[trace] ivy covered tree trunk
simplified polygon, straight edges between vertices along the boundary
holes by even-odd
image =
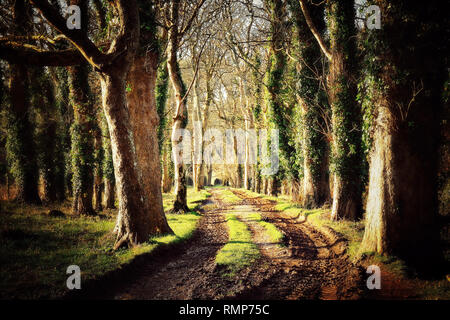
[[[356,87],[355,75],[357,71],[355,65],[356,53],[355,36],[355,15],[353,2],[345,1],[329,0],[327,4],[327,20],[329,25],[331,54],[330,72],[327,79],[329,95],[332,111],[332,154],[333,176],[333,199],[331,219],[356,219],[361,216],[362,206],[362,191],[360,178],[361,162],[360,149],[361,145],[360,122],[360,111],[356,102]]]
[[[172,183],[169,171],[170,157],[169,159],[170,150],[169,152],[170,144],[165,142],[166,134],[165,130],[167,123],[167,119],[165,113],[168,96],[168,92],[169,78],[166,59],[159,63],[156,86],[156,105],[157,113],[159,118],[157,134],[158,134],[158,140],[159,150],[161,155],[162,175],[162,189],[164,193],[170,192]]]
[[[94,170],[95,166],[94,159],[94,142],[93,131],[95,128],[95,113],[88,81],[88,65],[80,65],[82,66],[69,67],[69,79],[70,101],[74,114],[74,120],[71,129],[71,148],[72,168],[73,174],[72,178],[73,198],[73,204],[72,209],[74,214],[89,215],[94,215],[93,202]]]
[[[56,178],[56,172],[57,168],[55,158],[57,151],[56,152],[57,132],[57,123],[53,120],[49,120],[44,125],[39,135],[40,163],[43,188],[42,199],[43,202],[48,203],[54,202],[58,200]],[[50,106],[44,106],[46,107],[50,109]]]
[[[291,0],[290,4],[293,12],[296,25],[296,34],[298,38],[298,71],[297,75],[298,79],[299,87],[298,95],[301,112],[300,111],[302,139],[301,150],[303,158],[303,183],[301,195],[302,201],[302,205],[307,208],[315,208],[321,206],[330,199],[330,195],[328,165],[328,145],[323,128],[325,127],[323,118],[326,114],[328,107],[324,90],[320,85],[320,80],[314,70],[320,70],[322,66],[321,52],[319,47],[308,27],[307,23],[297,0]],[[325,24],[323,20],[324,7],[307,4],[313,20],[321,34],[325,28]]]
[[[172,187],[172,178],[170,172],[170,166],[171,162],[170,157],[170,146],[167,142],[163,147],[164,148],[163,153],[163,175],[162,180],[163,188],[163,192],[166,193],[170,192],[170,191]]]
[[[17,191],[16,201],[32,204],[40,204],[40,200],[38,192],[38,179],[39,179],[36,148],[34,141],[34,126],[30,118],[31,113],[30,106],[30,100],[28,74],[25,66],[21,65],[11,65],[10,70],[10,92],[11,102],[8,114],[7,156],[10,169],[14,178]]]
[[[163,58],[158,67],[156,85],[156,108],[159,119],[157,132],[158,138],[158,142],[159,150],[162,156],[164,148],[165,135],[165,131],[167,123],[167,119],[165,114],[168,96],[169,74],[168,76],[167,62]]]
[[[267,4],[270,10],[271,24],[271,35],[270,48],[269,69],[266,86],[268,92],[267,101],[269,109],[269,129],[279,129],[279,137],[280,157],[289,161],[288,158],[294,153],[294,149],[289,145],[288,128],[288,115],[290,111],[283,105],[282,98],[283,83],[282,82],[286,67],[286,56],[284,52],[284,39],[286,28],[286,11],[285,4],[280,0],[267,0]],[[279,192],[281,172],[277,172],[271,177],[268,191],[270,195],[276,196]]]
[[[158,55],[155,48],[154,51],[149,52],[144,55],[136,57],[128,76],[128,81],[130,85],[128,95],[128,105],[133,132],[137,158],[142,173],[143,189],[149,205],[149,212],[148,216],[154,229],[158,234],[173,233],[168,224],[164,213],[161,189],[161,168],[159,158],[160,154],[158,146],[157,129],[159,120],[156,108],[155,91],[158,62]]]
[[[56,160],[57,148],[57,141],[58,113],[55,107],[54,91],[48,75],[45,69],[38,67],[33,67],[28,69],[30,70],[30,78],[34,80],[30,85],[30,101],[35,111],[35,120],[36,132],[35,136],[39,170],[42,183],[42,189],[41,198],[42,202],[47,203],[55,202],[57,200],[56,183],[56,176],[57,164]]]
[[[32,204],[41,204],[38,191],[38,184],[39,174],[38,168],[36,146],[34,142],[34,125],[31,119],[30,90],[29,76],[25,65],[10,65],[10,81],[9,85],[11,102],[8,112],[8,132],[6,145],[8,162],[12,174],[14,178],[17,191],[16,201]],[[13,21],[16,31],[22,35],[31,27],[29,19],[30,8],[24,0],[18,0],[14,2],[13,11]]]
[[[95,158],[94,181],[94,196],[95,202],[94,207],[96,211],[102,211],[103,209],[102,201],[102,197],[104,189],[103,174],[104,151],[103,147],[102,134],[100,126],[96,122],[94,131],[95,137],[94,148],[95,146],[95,153],[94,160]]]
[[[261,129],[263,121],[261,103],[262,105],[262,83],[260,79],[261,77],[259,71],[261,67],[261,62],[260,58],[257,54],[254,58],[253,64],[255,67],[252,71],[252,80],[251,91],[255,99],[255,104],[252,109],[252,113],[254,125],[255,129],[257,133],[257,141],[259,141],[259,130]],[[259,193],[261,192],[262,184],[261,170],[260,165],[261,156],[258,151],[256,157],[256,162],[253,166],[253,178],[252,191]]]
[[[59,119],[59,124],[57,130],[56,150],[54,167],[55,173],[55,184],[56,194],[58,201],[62,201],[66,199],[66,190],[71,191],[71,173],[70,165],[67,165],[68,161],[70,164],[70,149],[71,147],[70,126],[73,116],[71,107],[67,102],[69,99],[69,95],[68,74],[66,68],[60,67],[54,69],[50,69],[54,91],[55,104],[56,108],[56,113]]]
[[[445,33],[446,24],[437,24],[432,21],[445,20],[447,14],[440,1],[432,1],[425,6],[408,1],[398,1],[394,3],[380,0],[374,2],[380,7],[382,14],[382,30],[367,30],[363,44],[366,57],[367,79],[367,101],[372,103],[371,115],[374,119],[370,128],[372,145],[369,158],[370,165],[368,194],[366,210],[366,227],[362,245],[362,250],[388,254],[395,254],[405,258],[413,258],[419,263],[429,268],[436,267],[429,260],[439,248],[437,244],[439,234],[436,228],[437,206],[437,166],[439,127],[439,117],[442,105],[442,88],[447,75],[444,59],[448,54],[447,49],[448,39],[441,43],[441,35]]]

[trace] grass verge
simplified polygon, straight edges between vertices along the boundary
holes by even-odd
[[[256,244],[252,243],[252,238],[250,230],[244,222],[239,221],[235,214],[228,214],[226,218],[229,231],[229,239],[227,243],[216,255],[216,264],[220,266],[224,266],[226,269],[225,275],[230,276],[234,275],[243,268],[252,264],[259,258],[260,254]]]

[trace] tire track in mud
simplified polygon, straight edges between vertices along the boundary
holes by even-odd
[[[185,251],[180,254],[172,255],[168,254],[164,257],[157,257],[142,268],[131,283],[123,287],[114,294],[114,299],[148,299],[161,300],[184,299],[213,299],[218,293],[219,286],[214,283],[215,273],[215,258],[217,251],[221,249],[228,239],[225,218],[220,210],[213,209],[204,212],[197,228]],[[204,207],[213,206],[215,202],[214,198],[204,202]]]
[[[361,285],[361,270],[349,262],[345,254],[345,244],[343,240],[335,237],[331,239],[305,221],[300,222],[295,218],[290,217],[274,210],[274,202],[260,197],[251,197],[239,190],[231,190],[243,200],[243,204],[250,206],[252,211],[258,211],[263,218],[277,226],[285,235],[285,254],[274,259],[273,254],[265,254],[262,247],[263,259],[265,264],[269,264],[268,271],[260,284],[248,289],[233,298],[237,299],[356,299],[360,297],[362,290],[359,286]]]

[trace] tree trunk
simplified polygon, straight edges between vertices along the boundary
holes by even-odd
[[[165,193],[169,193],[172,187],[172,180],[169,171],[169,165],[170,161],[169,156],[168,158],[169,153],[167,149],[167,144],[165,148],[164,146],[163,155],[163,179],[162,177],[163,183],[163,192]]]
[[[58,200],[57,191],[55,168],[56,142],[56,133],[57,125],[55,121],[50,120],[46,123],[46,127],[42,133],[42,141],[40,142],[44,144],[42,147],[46,149],[41,151],[43,152],[42,158],[43,158],[41,171],[42,175],[43,188],[42,201],[45,203],[50,203],[54,202]]]
[[[94,188],[95,204],[94,206],[96,211],[101,211],[103,210],[102,199],[103,191],[104,187],[103,180],[101,176],[96,175],[94,181]]]
[[[302,180],[299,181],[298,179],[293,179],[290,192],[292,201],[298,203],[302,203],[303,197],[303,192],[304,184]]]
[[[267,193],[268,185],[268,181],[267,177],[263,177],[262,182],[263,180],[262,187],[262,194],[269,194]]]
[[[136,153],[136,150],[130,118],[130,113],[127,107],[126,94],[126,68],[122,67],[124,70],[112,70],[107,73],[103,73],[101,78],[102,96],[104,110],[108,125],[110,134],[116,184],[119,203],[119,210],[116,227],[117,233],[116,249],[124,245],[132,246],[147,241],[151,235],[159,233],[158,223],[151,218],[150,213],[150,209],[144,190],[139,164]]]
[[[244,188],[249,191],[251,187],[250,182],[251,178],[250,153],[250,146],[249,131],[251,128],[251,120],[246,118],[245,123],[246,130],[245,149],[245,154],[244,175]],[[249,113],[247,113],[247,117],[250,117]]]
[[[301,11],[301,7],[297,4],[292,6],[295,13],[296,28],[296,32],[299,42],[299,61],[296,66],[299,79],[299,89],[298,93],[301,110],[301,131],[303,135],[301,146],[301,150],[303,157],[303,183],[301,193],[297,187],[294,193],[295,201],[301,201],[303,207],[310,208],[316,208],[321,206],[330,199],[330,195],[328,167],[329,166],[328,145],[325,132],[322,132],[326,125],[323,118],[329,107],[325,92],[316,76],[315,71],[323,67],[320,48],[310,31],[304,15]],[[323,19],[324,11],[323,7],[310,4],[303,4],[308,7],[311,19],[317,27],[319,33],[323,33],[325,27],[325,23]],[[293,183],[297,184],[298,180]]]
[[[320,166],[315,169],[319,172],[311,172],[311,160],[308,153],[305,147],[304,152],[304,162],[303,191],[303,195],[302,193],[303,202],[302,206],[310,209],[319,207],[325,203],[330,199],[330,194],[328,170],[328,151],[323,152],[323,156],[319,161]]]
[[[272,176],[269,180],[267,194],[271,196],[276,196],[279,194],[280,188],[280,183],[279,179],[275,176]]]
[[[94,141],[92,131],[94,128],[95,115],[88,80],[88,65],[68,67],[69,75],[70,100],[74,114],[74,122],[71,129],[71,140],[72,148],[71,152],[73,176],[72,179],[74,196],[72,210],[74,214],[91,215],[95,214],[92,203],[93,197],[94,175],[93,176],[94,162]]]
[[[200,170],[202,165],[202,158],[203,144],[202,140],[203,130],[201,123],[200,106],[199,96],[198,91],[198,78],[198,77],[194,80],[193,89],[194,96],[193,97],[193,106],[194,110],[193,115],[194,122],[193,137],[194,152],[193,161],[193,183],[195,191],[199,191],[202,187],[202,178]]]
[[[33,135],[33,126],[30,120],[30,104],[28,88],[28,75],[26,67],[22,65],[11,65],[10,91],[11,101],[11,105],[8,119],[9,121],[9,128],[7,138],[8,139],[7,146],[9,162],[11,166],[17,190],[16,201],[32,204],[41,204],[38,192],[38,169],[35,145]]]
[[[106,178],[104,181],[105,188],[104,195],[104,205],[105,209],[115,209],[115,183],[111,179]]]
[[[179,134],[179,130],[185,128],[187,119],[187,113],[184,96],[185,92],[183,88],[180,71],[176,59],[176,52],[172,54],[169,54],[168,65],[169,74],[175,94],[176,106],[176,111],[172,127],[172,134],[171,138],[174,166],[174,192],[176,196],[173,206],[172,212],[177,213],[185,213],[190,212],[187,204],[186,173],[186,169],[182,159],[182,155],[177,154],[177,149],[173,147],[175,145],[179,143],[182,144],[182,138]]]
[[[115,209],[115,183],[114,168],[112,150],[111,145],[111,141],[109,133],[108,126],[104,112],[102,112],[102,120],[101,124],[102,138],[102,142],[104,153],[102,171],[103,175],[104,193],[104,205],[105,209]]]
[[[156,108],[155,91],[158,61],[158,55],[150,51],[146,56],[136,57],[128,76],[128,83],[132,86],[128,94],[128,106],[133,133],[137,159],[142,175],[143,189],[148,202],[149,210],[148,215],[152,223],[152,226],[157,234],[172,233],[165,216],[163,206],[161,188],[161,172],[157,132],[158,122],[159,121]]]
[[[353,3],[334,0],[328,2],[330,41],[332,52],[332,57],[329,74],[327,78],[332,112],[332,143],[334,178],[333,202],[331,220],[344,219],[354,220],[360,217],[362,209],[362,191],[360,178],[361,162],[360,146],[361,142],[360,129],[360,111],[356,101],[356,83],[354,79],[355,67],[355,31],[354,21],[355,17]]]
[[[383,13],[383,30],[368,31],[368,35],[381,42],[383,50],[377,48],[365,47],[373,64],[377,61],[383,64],[373,76],[383,81],[383,86],[374,83],[367,89],[371,94],[375,119],[373,126],[373,141],[370,155],[369,186],[366,210],[366,227],[361,250],[395,255],[413,260],[422,267],[434,268],[438,265],[430,262],[438,250],[439,231],[436,227],[437,210],[437,167],[439,127],[439,117],[442,104],[441,96],[446,74],[444,59],[448,53],[435,41],[445,26],[431,23],[440,16],[443,20],[446,13],[436,0],[430,5],[431,11],[424,12],[422,6],[408,1],[400,1],[394,4],[381,0],[376,2]],[[398,21],[407,21],[399,25]]]
[[[213,170],[213,166],[212,164],[208,164],[207,167],[207,185],[210,186],[213,184],[212,177]]]
[[[96,211],[103,211],[102,200],[102,196],[104,187],[103,178],[103,162],[104,154],[102,138],[100,126],[96,125],[95,132],[95,159],[94,182],[94,196],[95,198],[94,207]]]

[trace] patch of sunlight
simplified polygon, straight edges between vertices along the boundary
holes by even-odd
[[[282,243],[283,237],[284,239],[284,234],[273,224],[266,221],[263,221],[261,216],[260,213],[255,212],[247,215],[248,218],[256,222],[262,226],[265,230],[268,235],[269,235],[271,242],[276,243]]]
[[[252,264],[259,258],[260,254],[256,244],[253,243],[251,233],[246,224],[238,220],[235,214],[228,214],[226,218],[229,231],[229,239],[227,243],[216,255],[216,264],[219,265],[225,266],[228,272],[227,275],[233,275],[241,269]]]

